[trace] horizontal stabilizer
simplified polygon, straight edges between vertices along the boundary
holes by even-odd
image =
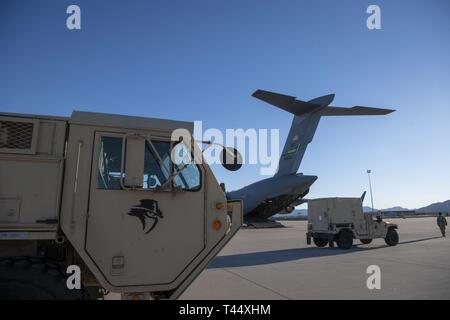
[[[335,107],[331,106],[324,109],[322,113],[323,116],[349,116],[380,115],[386,115],[391,113],[396,110],[377,108],[366,107],[360,106],[356,106],[352,108]]]
[[[299,116],[312,111],[319,109],[321,105],[298,100],[294,97],[280,94],[262,90],[257,90],[251,95],[254,97],[295,115]]]

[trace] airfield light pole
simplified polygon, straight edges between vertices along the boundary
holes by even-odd
[[[371,170],[368,169],[367,172],[369,180],[370,193],[371,199],[372,212],[374,212],[373,198],[372,189],[371,182],[371,178],[370,173],[371,175]]]

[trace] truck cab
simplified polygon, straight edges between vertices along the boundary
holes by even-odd
[[[0,259],[7,262],[0,263],[0,290],[7,290],[2,284],[14,277],[18,281],[28,281],[29,275],[17,273],[18,255],[36,263],[55,263],[64,271],[70,265],[79,266],[82,271],[83,287],[121,293],[125,296],[132,294],[143,294],[166,298],[178,297],[234,235],[242,224],[242,201],[228,200],[207,163],[203,161],[202,152],[192,138],[193,123],[180,121],[74,111],[70,117],[0,114]],[[29,288],[16,294],[25,296],[37,288]],[[70,291],[62,298],[72,296]],[[44,285],[48,279],[41,278]]]

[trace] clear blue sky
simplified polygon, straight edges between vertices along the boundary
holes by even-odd
[[[29,1],[0,0],[0,110],[10,112],[69,115],[73,109],[186,120],[204,120],[204,128],[279,128],[282,146],[290,126],[291,115],[251,98],[250,94],[258,88],[285,93],[307,99],[330,93],[336,93],[335,105],[350,106],[355,104],[396,108],[397,112],[386,117],[342,118],[323,118],[299,171],[320,176],[311,189],[310,197],[335,196],[359,196],[368,186],[366,168],[372,168],[375,208],[399,205],[412,208],[450,199],[450,0],[366,1],[346,0],[338,1],[212,0],[166,1],[83,1],[79,0]],[[218,166],[213,166],[219,180],[226,182],[228,189],[234,189],[260,179],[258,166],[248,166],[236,173],[227,172]],[[366,27],[366,8],[371,4],[380,5],[382,12],[382,31],[369,31]],[[66,27],[66,9],[71,3],[81,6],[82,31],[69,31]]]

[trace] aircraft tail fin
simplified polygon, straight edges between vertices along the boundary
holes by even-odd
[[[361,201],[364,202],[364,201],[366,194],[367,191],[364,191],[361,197]]]
[[[321,117],[321,113],[313,111],[299,116],[294,116],[288,137],[287,138],[279,162],[278,169],[275,176],[285,175],[297,173],[299,167],[308,145],[312,140],[315,133]]]
[[[299,167],[307,147],[312,140],[318,125],[322,116],[344,116],[367,115],[386,115],[396,110],[357,106],[350,108],[346,108],[330,106],[336,96],[332,94],[313,99],[307,102],[299,100],[295,97],[262,90],[257,90],[251,95],[254,97],[295,115],[281,156],[279,162],[278,170],[275,176],[293,174],[297,173]]]

